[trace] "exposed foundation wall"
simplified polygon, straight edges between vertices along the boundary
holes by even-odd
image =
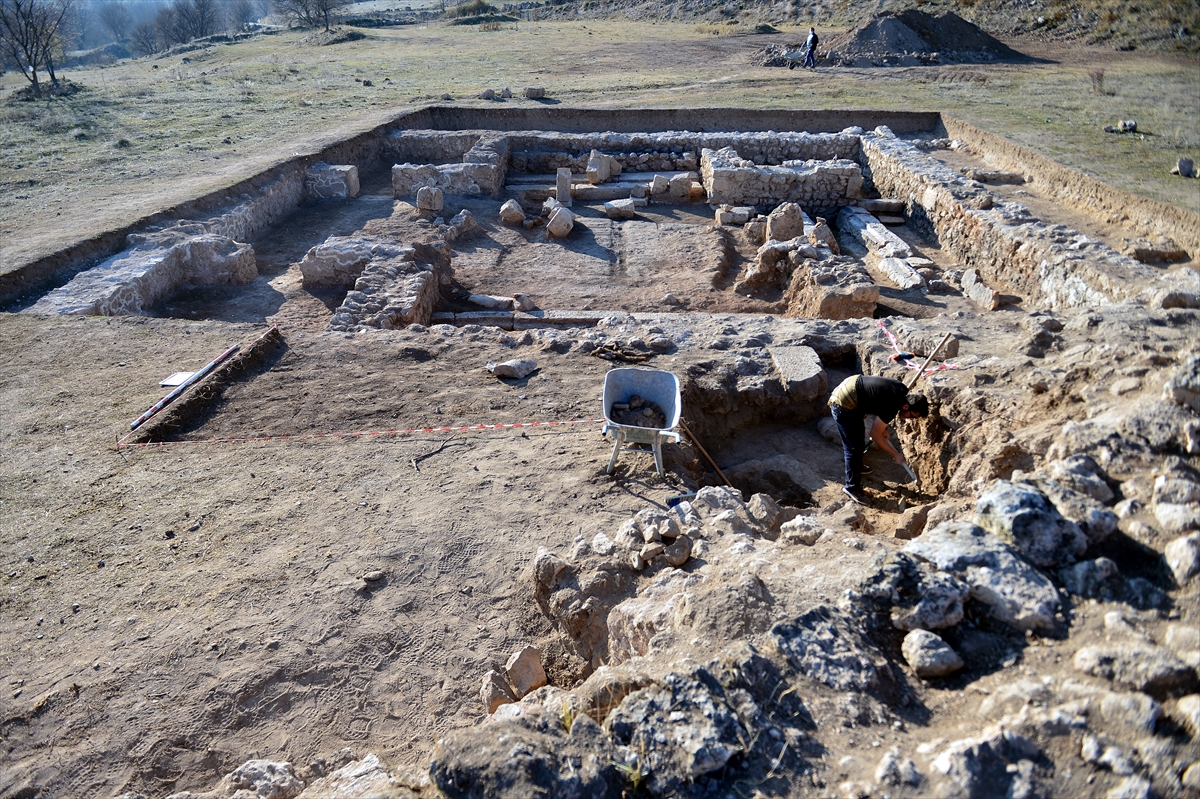
[[[731,146],[743,158],[760,165],[780,165],[787,161],[856,159],[859,153],[858,136],[852,133],[818,133],[784,131],[780,132],[729,132],[708,134],[691,132],[574,134],[542,133],[531,135],[513,135],[510,139],[513,152],[510,170],[519,173],[552,174],[559,168],[569,168],[576,173],[585,171],[588,157],[593,149],[615,157],[625,171],[694,171],[698,168],[697,157],[700,150],[707,148],[716,150]]]
[[[63,285],[80,272],[120,253],[127,248],[129,235],[165,229],[184,221],[199,221],[208,232],[244,241],[278,221],[296,208],[303,198],[304,174],[308,166],[322,161],[332,164],[353,164],[362,172],[379,168],[383,138],[390,126],[381,126],[344,141],[330,145],[310,154],[290,157],[245,179],[137,220],[128,225],[81,241],[57,252],[0,273],[0,309],[23,304],[21,300]]]
[[[771,206],[786,201],[798,203],[814,214],[830,217],[842,206],[849,204],[857,198],[863,182],[861,167],[855,162],[843,159],[827,161],[819,160],[788,162],[781,166],[757,166],[751,161],[738,157],[738,153],[731,148],[712,150],[705,148],[701,156],[701,174],[710,202],[717,204]]]
[[[1086,307],[1135,299],[1161,282],[1158,272],[1096,241],[1089,241],[1068,229],[1036,220],[1021,204],[997,201],[980,183],[966,179],[907,142],[892,137],[869,134],[863,136],[863,166],[868,188],[905,202],[911,224],[924,228],[968,268],[975,268],[989,286],[1048,307]]]
[[[948,137],[963,141],[998,170],[1024,173],[1027,182],[1061,201],[1091,213],[1110,223],[1132,227],[1140,234],[1148,237],[1165,236],[1171,238],[1195,260],[1200,260],[1200,214],[1114,188],[1060,164],[1027,148],[950,116],[942,115],[942,123]],[[1189,184],[1187,190],[1197,190]]]

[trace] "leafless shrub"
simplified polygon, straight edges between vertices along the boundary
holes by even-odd
[[[1091,81],[1093,93],[1104,94],[1104,86],[1105,70],[1102,68],[1094,68],[1089,73],[1089,77]]]

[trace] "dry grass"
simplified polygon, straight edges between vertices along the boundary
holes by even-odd
[[[987,83],[938,79],[939,70],[824,70],[798,81],[790,71],[749,66],[751,54],[780,36],[712,36],[691,24],[593,21],[524,23],[502,31],[503,42],[472,27],[438,26],[370,30],[363,40],[329,46],[306,45],[296,32],[192,52],[186,65],[178,55],[67,73],[89,90],[58,100],[0,105],[0,271],[204,192],[218,189],[273,162],[387,121],[413,105],[436,101],[445,92],[459,98],[474,97],[482,87],[541,85],[566,107],[882,108],[944,110],[1020,142],[1118,186],[1200,212],[1200,198],[1166,173],[1180,155],[1196,157],[1200,139],[1194,121],[1200,112],[1200,71],[1190,62],[1096,52],[1094,63],[989,66]],[[1137,119],[1145,138],[1104,135],[1101,127],[1127,117]],[[1106,95],[1083,91],[1096,64],[1104,64]],[[21,76],[0,76],[0,95],[21,87]],[[801,36],[807,24],[782,30],[782,38]]]

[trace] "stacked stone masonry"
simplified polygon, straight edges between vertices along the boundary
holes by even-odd
[[[129,237],[129,249],[80,274],[65,285],[50,292],[26,310],[30,313],[93,315],[134,315],[142,313],[173,293],[184,284],[201,285],[241,284],[251,281],[258,275],[253,248],[224,236],[205,232],[197,225],[184,225],[165,231]]]
[[[1152,295],[1163,290],[1163,281],[1156,271],[1064,226],[1048,224],[1033,217],[1024,205],[1000,200],[983,185],[949,169],[910,142],[901,140],[885,131],[862,136],[863,165],[868,187],[884,196],[905,199],[909,223],[936,237],[940,244],[991,286],[1054,308],[1092,306],[1132,300],[1154,301]]]
[[[316,200],[327,199],[350,199],[358,196],[360,188],[358,169],[355,165],[330,165],[324,162],[319,162],[307,168],[305,175],[305,194],[308,199]]]

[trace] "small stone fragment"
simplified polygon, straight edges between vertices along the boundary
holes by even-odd
[[[902,653],[909,664],[920,677],[925,678],[944,676],[962,668],[964,663],[961,657],[944,641],[939,636],[924,630],[913,630],[906,635],[902,645]]]
[[[535,371],[538,367],[536,361],[532,359],[513,359],[498,364],[489,363],[487,367],[490,372],[498,377],[521,379]]]
[[[517,699],[503,675],[494,670],[489,670],[484,676],[480,694],[481,701],[489,714],[494,713],[496,709],[502,705],[515,702]]]
[[[542,653],[537,647],[527,646],[511,656],[506,663],[505,670],[508,681],[518,697],[523,697],[531,691],[547,684],[547,677],[541,662]]]
[[[507,224],[514,225],[523,223],[526,219],[526,214],[516,200],[510,199],[503,204],[500,209],[499,214],[502,221]]]
[[[670,545],[665,548],[662,554],[665,560],[672,566],[678,568],[683,566],[691,556],[692,548],[691,538],[686,535],[679,535]]]
[[[362,579],[366,582],[370,583],[382,581],[385,576],[385,572],[378,570],[371,570],[362,575]]]

